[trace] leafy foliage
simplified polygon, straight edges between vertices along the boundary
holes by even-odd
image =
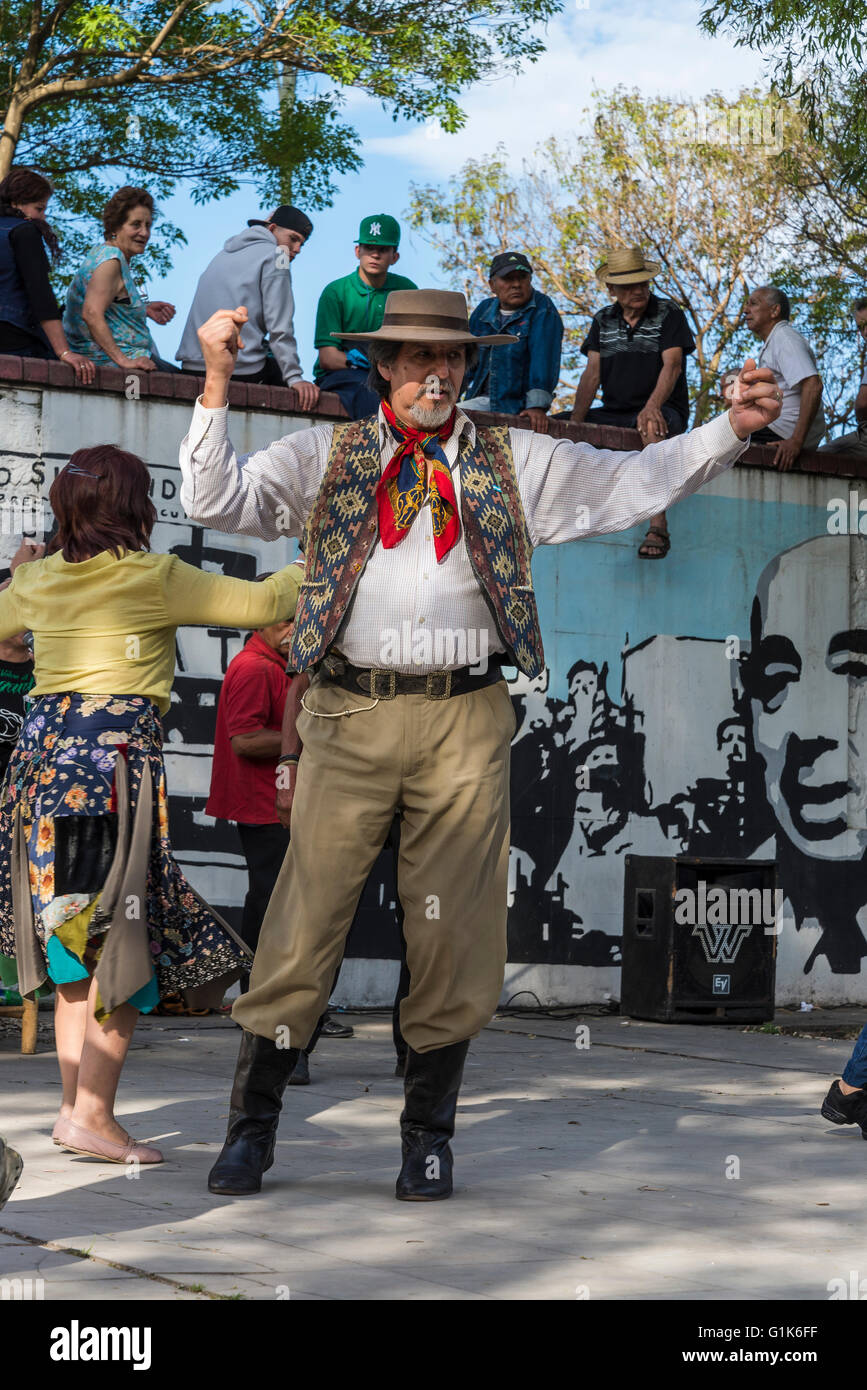
[[[61,203],[66,212],[65,247],[74,254],[94,239],[92,219],[118,182],[143,184],[161,201],[183,180],[195,202],[208,202],[251,182],[265,203],[291,199],[316,210],[331,203],[337,177],[362,166],[357,131],[340,117],[346,89],[354,88],[378,100],[397,117],[438,120],[444,130],[457,130],[464,120],[457,97],[469,83],[515,68],[538,57],[544,45],[532,26],[556,13],[562,0],[340,0],[262,0],[239,4],[193,0],[126,0],[123,5],[92,0],[6,0],[0,10],[0,177],[13,161],[30,164],[50,175],[59,193],[51,212]],[[180,230],[166,225],[147,256],[153,269],[164,268]],[[277,86],[289,73],[293,100],[278,100]]]
[[[867,135],[865,51],[867,44],[867,2],[860,0],[774,0],[712,0],[701,13],[700,25],[707,34],[724,33],[734,38],[736,45],[752,47],[765,55],[775,92],[784,98],[797,98],[813,138],[823,138],[829,117],[833,123],[841,112],[840,92],[844,93],[845,125],[845,155],[838,168],[845,181],[855,187],[867,174],[865,139]],[[837,122],[837,141],[842,136]]]
[[[656,281],[658,291],[684,307],[698,345],[688,368],[695,421],[701,421],[720,408],[719,383],[722,372],[756,352],[759,345],[744,326],[743,307],[751,288],[768,281],[789,289],[795,302],[794,318],[821,358],[829,427],[842,423],[850,412],[860,374],[860,348],[852,331],[847,307],[860,237],[857,200],[852,194],[850,219],[836,218],[837,231],[824,250],[814,238],[807,252],[803,243],[815,214],[822,179],[830,201],[834,154],[812,145],[799,111],[755,90],[744,90],[733,105],[714,92],[702,101],[674,102],[621,87],[609,93],[596,92],[584,133],[568,140],[548,139],[517,178],[511,175],[505,149],[467,164],[447,188],[413,187],[411,224],[440,251],[443,271],[473,302],[488,294],[487,267],[494,252],[519,248],[531,256],[539,288],[554,299],[564,317],[564,380],[558,395],[561,406],[569,401],[584,361],[579,351],[592,314],[608,300],[594,277],[608,247],[636,245],[663,267]],[[841,266],[839,250],[846,245],[852,258]]]

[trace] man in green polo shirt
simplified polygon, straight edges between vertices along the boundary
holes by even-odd
[[[337,392],[350,418],[358,419],[377,412],[381,400],[367,385],[369,363],[363,350],[355,344],[342,344],[340,333],[376,332],[382,323],[386,298],[392,290],[417,289],[413,281],[389,271],[399,258],[400,227],[396,219],[387,214],[375,214],[362,219],[355,251],[359,266],[354,272],[327,285],[320,296],[317,312],[314,344],[319,354],[313,377],[321,390]]]

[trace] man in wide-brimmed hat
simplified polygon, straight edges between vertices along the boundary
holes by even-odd
[[[246,318],[244,307],[217,313],[199,332],[208,375],[180,454],[187,514],[208,527],[270,539],[305,534],[306,577],[296,612],[290,664],[313,675],[296,728],[303,746],[294,793],[293,836],[262,927],[248,993],[235,1003],[234,1018],[244,1027],[225,1146],[209,1178],[210,1191],[227,1195],[257,1192],[272,1161],[283,1090],[326,1002],[356,901],[397,809],[402,816],[399,881],[411,984],[400,1017],[408,1047],[398,1199],[436,1200],[452,1193],[451,1139],[467,1046],[496,1009],[504,975],[509,841],[509,755],[516,722],[501,664],[517,666],[531,680],[545,669],[530,566],[532,548],[623,529],[698,488],[742,454],[750,431],[776,416],[779,394],[769,373],[745,370],[733,410],[699,429],[639,453],[614,453],[520,429],[478,427],[455,406],[478,341],[496,343],[509,335],[473,338],[461,294],[423,289],[390,294],[380,330],[365,339],[380,411],[350,424],[325,423],[293,433],[239,461],[228,438],[227,389]]]
[[[677,305],[652,293],[651,284],[662,265],[647,258],[641,248],[611,249],[596,273],[597,282],[608,290],[614,302],[597,312],[580,350],[589,358],[578,387],[571,420],[637,428],[645,445],[686,431],[689,406],[684,358],[695,349],[695,341],[684,314]],[[640,558],[664,558],[670,547],[666,516],[662,512],[650,518],[650,528],[638,551]],[[602,388],[602,406],[590,409],[600,383]]]

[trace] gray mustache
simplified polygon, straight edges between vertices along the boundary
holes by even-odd
[[[440,396],[451,400],[456,394],[450,383],[440,388]],[[427,394],[427,388],[422,386],[415,399],[418,401]]]

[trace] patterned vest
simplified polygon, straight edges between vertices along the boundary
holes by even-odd
[[[325,473],[304,529],[306,574],[297,605],[293,637],[288,660],[290,668],[302,672],[321,660],[334,640],[378,534],[377,486],[382,475],[378,416],[373,416],[345,425],[336,425]],[[530,677],[540,674],[545,666],[530,566],[532,548],[516,480],[507,427],[476,428],[475,447],[463,435],[459,449],[463,534],[458,543],[465,543],[473,571],[491,610],[499,634],[513,664]]]

